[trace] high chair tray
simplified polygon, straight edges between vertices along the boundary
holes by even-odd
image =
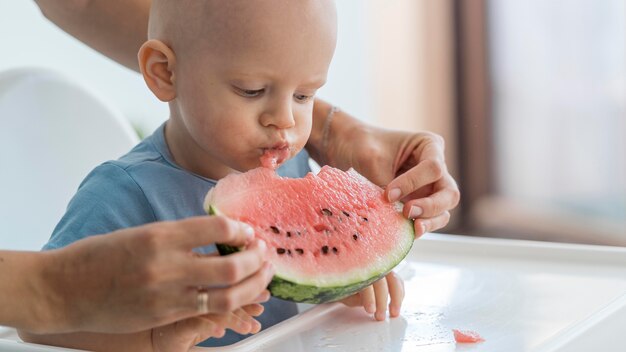
[[[405,281],[406,295],[400,317],[377,323],[360,308],[348,308],[336,303],[316,306],[290,319],[236,344],[221,348],[194,348],[194,352],[221,351],[351,351],[598,351],[624,351],[620,337],[626,326],[626,248],[551,243],[429,234],[416,241],[410,254],[395,270]],[[0,331],[0,351],[45,351],[47,347],[9,341]],[[455,344],[452,329],[474,330],[487,341],[475,344]]]
[[[626,330],[626,248],[565,244],[430,234],[416,241],[408,257],[395,270],[405,281],[406,296],[403,303],[401,317],[378,322],[359,308],[349,308],[337,303],[320,305],[238,343],[219,350],[232,351],[351,351],[598,351],[625,350],[620,337]],[[452,329],[473,330],[484,338],[485,342],[473,344],[455,344]],[[195,352],[217,350],[213,348],[194,348]]]

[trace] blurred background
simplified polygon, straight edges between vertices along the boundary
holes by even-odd
[[[447,141],[447,162],[462,191],[462,201],[445,232],[473,235],[626,246],[626,0],[338,0],[339,22],[339,40],[328,83],[318,94],[362,120],[384,127],[417,131],[428,130],[441,134]],[[63,32],[45,19],[32,1],[1,1],[0,6],[0,31],[2,39],[0,70],[28,66],[47,67],[60,71],[100,94],[103,99],[120,110],[142,135],[149,134],[167,118],[167,107],[152,96],[139,75],[109,60]]]

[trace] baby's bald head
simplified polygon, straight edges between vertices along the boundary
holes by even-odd
[[[335,39],[336,33],[336,13],[333,0],[164,0],[153,0],[149,26],[149,39],[161,40],[175,51],[207,49],[215,53],[231,53],[268,44],[266,38],[283,39],[295,36],[300,36],[299,40],[313,40],[316,35],[327,34]],[[282,44],[274,42],[276,46]]]
[[[258,167],[261,152],[280,147],[294,157],[305,145],[311,132],[313,104],[316,92],[325,82],[336,43],[336,12],[333,0],[153,0],[149,28],[149,39],[141,48],[138,55],[141,70],[148,86],[160,100],[169,102],[170,115],[165,133],[172,153],[181,165],[206,177],[219,178],[235,170],[242,171]]]

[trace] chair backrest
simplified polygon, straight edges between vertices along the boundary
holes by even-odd
[[[123,115],[91,91],[62,75],[47,69],[26,68],[0,72],[0,248],[38,250],[48,239],[54,227],[64,213],[66,206],[82,180],[92,168],[104,161],[117,158],[131,149],[138,141],[138,137]]]

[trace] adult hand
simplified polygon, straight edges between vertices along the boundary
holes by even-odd
[[[366,125],[344,114],[337,114],[331,124],[326,153],[327,164],[343,169],[353,168],[373,182],[385,188],[385,197],[390,201],[400,200],[404,202],[403,214],[408,218],[415,219],[416,238],[427,232],[440,229],[448,223],[450,216],[449,211],[458,205],[460,194],[457,184],[447,170],[444,155],[444,140],[439,136],[429,132],[416,133],[387,130]]]
[[[140,331],[207,313],[226,313],[246,305],[263,301],[269,297],[269,292],[265,289],[273,274],[271,266],[265,262],[265,242],[253,240],[253,231],[249,226],[218,216],[206,216],[171,222],[154,223],[139,227],[120,230],[103,236],[95,236],[82,240],[62,249],[46,252],[46,268],[39,281],[43,283],[39,288],[45,307],[54,307],[36,312],[43,322],[52,322],[48,326],[44,324],[32,332],[56,333],[75,330],[115,333]],[[197,256],[191,249],[211,244],[216,242],[239,246],[247,244],[247,249],[229,256]],[[198,311],[198,286],[209,287],[208,311]]]

